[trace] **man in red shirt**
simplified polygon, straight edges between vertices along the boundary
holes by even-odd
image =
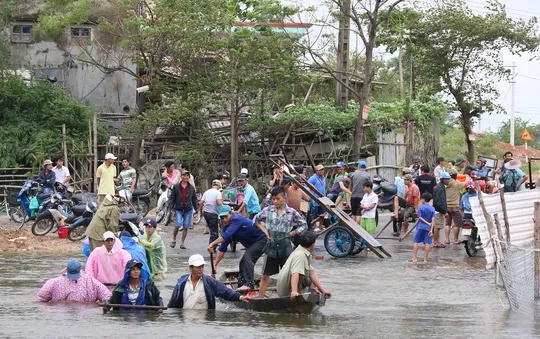
[[[175,211],[176,211],[175,228],[173,232],[173,239],[170,245],[173,249],[176,245],[176,241],[179,230],[182,231],[182,236],[180,248],[185,249],[184,243],[187,236],[188,229],[190,228],[193,210],[197,210],[197,199],[194,186],[190,184],[190,173],[185,169],[181,174],[181,182],[172,186],[170,200]]]
[[[411,174],[407,174],[404,176],[405,186],[405,192],[404,196],[407,206],[404,211],[402,231],[402,236],[405,235],[408,229],[409,221],[408,222],[409,217],[415,215],[418,209],[419,202],[420,198],[420,191],[418,187],[414,182]]]

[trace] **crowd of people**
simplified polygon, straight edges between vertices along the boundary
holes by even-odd
[[[182,231],[180,249],[186,250],[185,242],[195,212],[205,219],[209,237],[207,251],[216,255],[213,268],[217,269],[231,243],[239,243],[246,248],[239,264],[238,289],[234,291],[215,278],[204,274],[204,267],[207,263],[201,255],[195,254],[189,258],[189,273],[179,278],[168,307],[210,309],[215,307],[215,298],[220,297],[228,300],[251,301],[243,293],[259,288],[258,297],[265,298],[271,275],[277,275],[277,290],[279,295],[294,298],[308,288],[314,288],[331,298],[331,292],[324,289],[311,265],[311,256],[317,235],[324,227],[324,217],[327,211],[320,198],[326,197],[334,203],[350,210],[358,224],[371,234],[377,233],[376,214],[379,196],[373,191],[373,179],[367,170],[367,161],[359,160],[356,169],[347,172],[345,163],[341,161],[335,165],[336,173],[330,185],[325,174],[326,167],[319,163],[310,177],[304,176],[304,167],[294,167],[293,173],[286,167],[275,167],[267,186],[267,195],[261,204],[254,188],[249,182],[248,170],[243,168],[240,174],[229,183],[229,174],[220,174],[198,202],[193,176],[186,165],[176,170],[174,162],[167,162],[162,175],[170,189],[170,201],[175,218],[170,248],[176,247],[177,234]],[[117,177],[114,165],[115,155],[107,154],[97,173],[101,205],[86,232],[91,250],[83,273],[78,261],[70,260],[60,277],[48,281],[39,292],[38,299],[43,301],[72,300],[88,301],[101,300],[110,304],[163,305],[159,291],[154,282],[164,279],[167,271],[166,246],[157,231],[158,225],[154,219],[145,220],[145,234],[135,238],[127,232],[118,233],[119,210],[114,195],[118,190],[114,183],[119,183],[122,190],[132,191],[136,183],[136,171],[130,166],[129,159],[122,159],[123,169]],[[477,187],[487,193],[495,193],[500,188],[510,192],[522,190],[528,177],[519,169],[521,163],[508,152],[500,168],[487,169],[485,160],[480,159],[473,167],[461,157],[448,163],[440,156],[432,173],[418,156],[413,157],[411,166],[404,168],[394,181],[397,190],[391,218],[402,220],[402,229],[394,229],[393,235],[402,236],[407,233],[410,220],[418,220],[413,243],[413,256],[412,261],[416,262],[420,243],[425,244],[423,261],[427,263],[430,246],[444,248],[452,242],[457,244],[464,217],[472,217],[470,198],[475,196]],[[261,282],[255,282],[255,265],[264,254],[264,261]],[[227,190],[236,187],[243,198],[231,204]],[[48,180],[56,180],[50,164],[46,162],[43,175]],[[69,182],[69,171],[59,178],[64,183]],[[490,171],[498,176],[500,185],[490,176]],[[439,232],[444,228],[444,243]],[[62,164],[61,159],[57,163],[60,172]]]

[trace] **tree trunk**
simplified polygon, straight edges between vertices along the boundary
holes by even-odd
[[[398,59],[399,72],[400,82],[400,99],[403,100],[404,100],[405,96],[404,88],[403,59],[403,49],[400,45]]]
[[[375,32],[370,32],[370,39],[366,46],[365,55],[366,57],[364,71],[364,81],[361,94],[359,112],[355,128],[353,148],[353,156],[360,157],[364,133],[364,121],[362,116],[363,114],[363,108],[365,105],[369,105],[369,100],[371,88],[373,68],[373,60],[374,36]]]
[[[231,165],[231,176],[233,177],[237,176],[239,171],[238,168],[239,163],[238,146],[238,126],[239,110],[233,102],[231,109],[231,153],[230,157]]]
[[[472,130],[473,125],[471,116],[469,112],[463,113],[463,110],[461,113],[461,123],[463,131],[464,132],[467,146],[467,160],[472,164],[476,163],[475,162],[475,153],[474,144],[472,140],[470,140],[469,135],[473,133]],[[458,101],[458,106],[459,108],[460,104]]]
[[[466,137],[467,149],[467,160],[472,164],[476,163],[475,162],[475,153],[474,144],[472,140],[470,140],[469,135],[468,133],[465,133]]]

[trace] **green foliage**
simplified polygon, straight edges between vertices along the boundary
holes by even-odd
[[[447,129],[445,133],[441,134],[440,143],[441,144],[440,151],[440,155],[444,157],[448,160],[454,160],[459,156],[466,157],[467,153],[467,144],[462,131],[458,128],[451,128],[453,127]],[[495,146],[495,141],[502,141],[497,135],[490,133],[484,133],[474,141],[476,150],[478,155],[499,158],[503,155],[504,151]]]
[[[494,103],[499,94],[497,87],[498,81],[509,77],[509,71],[504,66],[501,51],[506,49],[514,54],[535,51],[538,47],[540,41],[536,27],[536,17],[528,21],[511,19],[505,12],[505,7],[497,1],[489,1],[487,14],[474,14],[463,0],[452,0],[428,9],[418,27],[412,31],[412,39],[415,49],[415,58],[418,71],[424,79],[428,79],[433,92],[442,91],[448,94],[448,105],[451,110],[459,111],[459,122],[465,134],[472,130],[474,123],[473,119],[484,113],[501,112],[503,107]],[[474,148],[472,143],[468,141],[469,151],[468,156],[471,161],[474,157]],[[433,79],[441,80],[433,83]]]
[[[91,110],[86,106],[78,102],[62,89],[47,82],[34,82],[27,84],[19,78],[10,77],[0,84],[0,120],[3,124],[0,134],[0,167],[14,167],[19,166],[30,167],[38,164],[45,158],[62,154],[62,124],[66,124],[68,146],[73,142],[85,150],[88,137],[88,122],[92,116]]]
[[[292,126],[294,128],[306,127],[316,129],[322,129],[326,135],[337,137],[336,131],[350,131],[354,130],[359,109],[358,103],[351,102],[347,110],[338,109],[330,102],[311,104],[304,107],[299,107],[279,115],[276,119],[268,117],[251,119],[246,128],[260,132],[285,131]],[[389,103],[372,102],[370,108],[367,122],[384,126],[399,126],[408,119],[414,122],[416,127],[421,131],[427,128],[435,118],[443,118],[447,112],[447,108],[440,100],[433,98],[427,102],[410,101],[406,100]]]
[[[540,149],[540,123],[533,124],[533,122],[519,118],[515,118],[515,145],[523,145],[524,141],[520,140],[519,138],[523,130],[527,128],[533,139],[533,141],[528,142],[528,145],[536,149]],[[498,130],[496,134],[501,141],[508,142],[510,139],[510,120],[507,120],[500,125]]]

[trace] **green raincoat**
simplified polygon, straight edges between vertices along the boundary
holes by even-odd
[[[159,273],[167,273],[166,249],[165,245],[157,231],[155,231],[150,238],[146,232],[140,241],[140,244],[143,245],[147,252],[148,262],[151,272],[153,276]]]
[[[86,230],[85,235],[94,240],[99,241],[103,241],[103,235],[106,231],[110,231],[117,235],[120,214],[120,210],[117,203],[114,199],[112,201],[106,198],[100,205],[97,211]]]

